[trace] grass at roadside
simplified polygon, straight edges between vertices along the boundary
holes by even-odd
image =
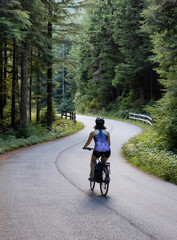
[[[161,138],[159,138],[155,130],[151,127],[146,127],[141,135],[136,136],[132,138],[129,142],[123,145],[123,153],[126,158],[128,162],[142,170],[146,172],[156,176],[170,182],[177,184],[177,155],[173,152],[166,149],[164,140]]]
[[[83,124],[79,122],[75,123],[74,125],[73,121],[62,119],[57,119],[53,124],[52,129],[51,131],[47,131],[41,124],[35,125],[33,124],[29,125],[27,129],[19,129],[18,131],[14,131],[10,130],[5,132],[5,134],[0,134],[0,154],[22,147],[28,146],[48,141],[58,139],[58,138],[70,135],[82,129],[83,128]]]

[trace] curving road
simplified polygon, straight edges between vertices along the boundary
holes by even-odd
[[[110,120],[106,120],[106,125],[111,134],[111,138],[112,154],[110,159],[111,165],[111,182],[107,198],[100,196],[99,185],[97,184],[94,192],[90,192],[88,179],[90,156],[90,152],[81,149],[87,139],[89,132],[93,129],[94,123],[94,119],[90,117],[84,117],[78,116],[78,119],[85,124],[85,128],[81,131],[69,137],[39,145],[17,153],[11,156],[6,160],[0,162],[0,240],[87,240],[91,239],[100,240],[177,240],[177,186],[155,178],[144,173],[129,165],[121,154],[121,145],[131,137],[141,132],[140,128],[131,124]]]

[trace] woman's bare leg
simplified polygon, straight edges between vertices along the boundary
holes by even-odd
[[[103,157],[102,156],[101,161],[106,162],[108,159],[109,158]]]
[[[101,161],[105,162],[109,159],[108,158],[104,157],[102,157]],[[106,180],[110,181],[109,175],[107,171],[106,174]]]
[[[93,178],[94,178],[95,174],[95,168],[97,157],[94,156],[92,152],[92,155],[90,165],[90,177]]]

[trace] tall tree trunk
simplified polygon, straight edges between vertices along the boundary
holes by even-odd
[[[22,53],[21,54],[21,98],[20,115],[20,126],[21,128],[25,128],[27,125],[27,102],[28,88],[27,84],[28,70],[28,41],[27,39],[24,43],[23,41],[23,48],[24,48]]]
[[[40,120],[40,82],[39,75],[37,75],[37,92],[36,107],[36,122],[37,124]]]
[[[3,118],[3,91],[4,93],[3,86],[3,43],[4,42],[0,41],[0,120],[4,119]]]
[[[36,122],[37,124],[40,120],[40,76],[39,63],[38,65],[37,75],[36,90],[37,95],[36,102]],[[40,58],[40,53],[38,49],[38,58]]]
[[[19,74],[21,67],[21,63],[20,65],[21,59],[19,54],[19,58],[17,57],[16,60],[16,67],[17,65],[16,71],[17,75],[16,76],[16,86],[17,84],[16,89],[16,95],[18,106],[18,110],[20,115],[21,100],[21,90],[20,92],[21,88],[21,81],[18,72]],[[18,51],[18,46],[16,46],[16,51]],[[17,55],[15,55],[18,56],[18,52]]]
[[[140,86],[139,90],[140,92],[140,106],[144,105],[144,90],[143,86]]]
[[[48,45],[48,49],[50,54],[48,63],[47,76],[47,125],[49,129],[51,128],[53,120],[53,116],[52,101],[52,8],[50,4],[49,9],[49,14],[48,31],[48,35],[50,40],[51,40],[49,44]]]
[[[7,64],[8,60],[7,55],[7,39],[5,39],[4,44],[4,83],[3,81],[4,89],[3,100],[3,104],[4,108],[7,102],[7,82],[6,84],[7,76]]]
[[[13,45],[13,70],[12,85],[12,99],[11,114],[11,127],[15,129],[15,119],[16,107],[15,109],[16,101],[15,102],[16,95],[16,84],[17,78],[16,80],[17,74],[16,58],[16,42],[14,38]]]
[[[32,117],[31,118],[32,113],[32,48],[31,50],[31,54],[30,69],[30,80],[29,95],[29,117],[31,123]]]

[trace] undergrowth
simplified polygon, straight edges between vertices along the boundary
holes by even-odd
[[[144,171],[154,175],[167,181],[177,184],[177,155],[173,152],[167,149],[166,146],[165,139],[162,138],[157,135],[156,131],[152,128],[146,128],[143,133],[143,134],[131,138],[129,142],[123,145],[123,153],[127,160],[133,165],[143,170]]]
[[[1,132],[0,137],[0,154],[9,151],[22,147],[28,146],[48,141],[57,139],[64,136],[70,135],[78,131],[83,128],[83,124],[77,121],[75,125],[73,121],[58,118],[54,123],[53,123],[51,132],[50,130],[49,132],[45,127],[40,124],[29,124],[27,128],[23,129],[19,129],[15,131],[11,129],[2,134]]]

